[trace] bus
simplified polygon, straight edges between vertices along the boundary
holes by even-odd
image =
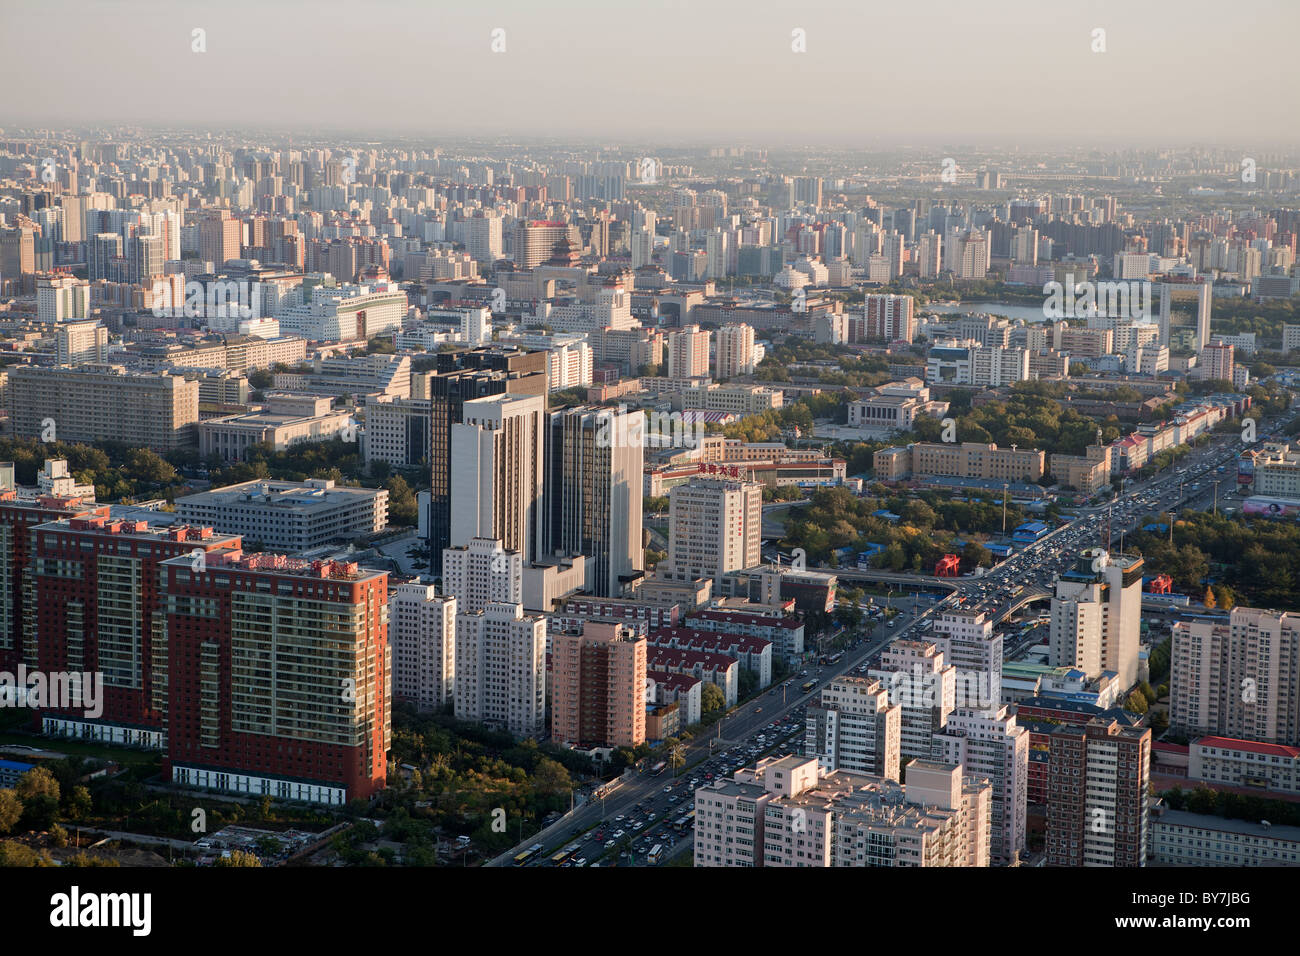
[[[817,683],[816,680],[809,680],[801,685],[801,691],[806,694],[810,692],[815,688]]]
[[[661,774],[667,766],[665,761],[659,761],[651,767],[650,774],[656,776]]]
[[[551,861],[554,866],[559,866],[573,858],[580,848],[580,843],[571,843],[563,848],[551,857]]]
[[[514,858],[514,866],[522,866],[526,864],[543,850],[543,844],[537,843],[531,846],[526,850],[518,854]]]
[[[655,844],[648,856],[647,860],[650,865],[656,865],[662,857],[663,852],[663,848],[661,844]]]
[[[832,665],[838,662],[843,656],[843,652],[835,652],[835,653],[823,656],[821,663],[824,665]]]

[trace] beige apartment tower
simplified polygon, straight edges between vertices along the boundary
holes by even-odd
[[[646,740],[646,715],[645,698],[647,642],[632,628],[620,623],[588,621],[584,625],[582,634],[553,634],[551,650],[551,733],[554,741],[584,749],[595,747],[636,747]]]

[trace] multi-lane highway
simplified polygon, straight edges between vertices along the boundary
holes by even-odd
[[[1174,468],[1143,482],[1130,483],[1111,503],[1083,511],[980,577],[951,579],[898,576],[910,582],[918,595],[890,602],[900,611],[891,624],[866,622],[860,637],[834,666],[810,667],[745,703],[703,735],[684,744],[685,767],[655,775],[644,771],[614,789],[609,797],[593,799],[570,816],[561,831],[541,841],[544,847],[527,864],[548,866],[559,851],[577,845],[567,865],[598,866],[644,864],[655,846],[661,847],[661,863],[684,851],[683,842],[691,840],[691,829],[677,832],[673,823],[693,808],[694,789],[713,776],[727,774],[769,752],[789,752],[803,745],[802,723],[807,704],[832,678],[861,670],[890,642],[925,629],[932,614],[962,602],[964,607],[984,609],[997,619],[1029,597],[1043,596],[1084,547],[1114,545],[1149,515],[1208,504],[1217,492],[1221,508],[1236,477],[1236,461],[1244,445],[1233,435],[1215,435],[1211,443],[1191,453]],[[509,865],[515,854],[535,842],[531,838],[489,865]],[[948,595],[920,594],[923,588],[952,587]],[[1289,424],[1297,414],[1291,411],[1273,426]],[[851,579],[855,572],[824,568]],[[808,693],[800,689],[807,680],[816,682]]]

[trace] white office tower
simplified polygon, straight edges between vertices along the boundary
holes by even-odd
[[[1051,606],[1049,662],[1052,666],[1078,667],[1091,678],[1109,670],[1117,673],[1121,688],[1129,688],[1137,683],[1143,561],[1140,556],[1112,555],[1099,547],[1082,551],[1074,568],[1059,576]]]
[[[944,660],[956,668],[955,684],[956,706],[975,709],[985,709],[1000,702],[1003,659],[1003,636],[995,631],[992,622],[983,611],[973,611],[945,609],[933,618],[934,642],[944,655]]]
[[[678,378],[703,377],[709,374],[709,352],[711,333],[702,329],[697,325],[689,325],[667,335],[667,378]]]
[[[455,670],[455,619],[457,602],[454,597],[437,595],[435,585],[416,581],[397,585],[390,595],[388,632],[392,655],[392,694],[397,699],[412,702],[421,712],[439,710],[451,700]]]
[[[518,551],[527,565],[542,553],[543,516],[542,509],[546,415],[544,396],[504,394],[469,400],[463,403],[462,422],[451,426],[451,547],[465,546],[474,538],[499,539],[507,550]]]
[[[888,690],[890,703],[900,708],[900,758],[903,763],[915,758],[928,759],[931,753],[933,735],[945,725],[948,716],[956,707],[956,668],[946,663],[942,651],[933,643],[906,639],[894,641],[885,648],[879,668],[870,671],[868,676],[879,679]]]
[[[461,340],[472,347],[476,347],[488,344],[492,339],[492,322],[490,309],[483,307],[471,307],[461,310]]]
[[[1170,684],[1170,725],[1176,732],[1194,736],[1218,736],[1292,747],[1300,746],[1300,616],[1290,613],[1236,606],[1226,620],[1209,618],[1179,621],[1173,625]]]
[[[42,323],[49,324],[88,319],[90,314],[90,282],[69,276],[44,277],[37,278],[37,320]]]
[[[731,572],[759,566],[761,558],[762,483],[754,481],[706,478],[693,480],[670,489],[669,548],[668,560],[655,570],[658,575],[677,580],[713,579],[716,583]]]
[[[996,863],[1010,863],[1026,844],[1026,828],[1029,732],[1019,724],[1006,705],[985,710],[958,708],[951,713],[944,728],[935,735],[931,759],[963,765],[967,776],[987,778],[993,786],[991,855]]]
[[[456,614],[454,714],[457,718],[481,722],[519,736],[532,735],[543,731],[546,725],[546,625],[543,616],[525,615],[521,604],[491,603],[479,612]]]
[[[643,571],[642,524],[642,491],[645,417],[640,410],[626,411],[580,407],[551,413],[547,449],[547,480],[546,539],[549,552],[565,555],[583,554],[587,559],[587,588],[601,598],[621,596],[624,584]]]
[[[63,322],[56,327],[56,360],[58,365],[74,365],[91,363],[103,364],[108,362],[108,331],[97,320],[79,321],[71,321]]]
[[[444,548],[443,553],[443,593],[456,599],[458,611],[462,613],[473,613],[481,610],[491,603],[522,603],[522,557],[518,551],[506,550],[500,540],[485,538],[472,538],[466,546]]]
[[[738,376],[752,374],[756,363],[754,330],[751,326],[742,323],[724,325],[717,332],[715,348],[715,380],[723,381]]]
[[[477,261],[490,264],[503,257],[503,241],[502,218],[497,212],[488,212],[465,219],[463,232],[466,248],[472,258]]]
[[[888,689],[873,677],[838,677],[826,686],[817,702],[808,706],[805,719],[805,755],[816,758],[825,771],[845,770],[874,774],[890,780],[899,780],[902,708],[890,702]]]

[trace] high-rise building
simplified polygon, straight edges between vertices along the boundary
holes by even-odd
[[[1195,367],[1192,371],[1191,377],[1200,380],[1221,380],[1233,383],[1235,345],[1214,341],[1204,346],[1201,350]]]
[[[1171,337],[1175,328],[1192,326],[1195,331],[1195,346],[1198,351],[1210,344],[1211,314],[1213,296],[1212,285],[1208,280],[1192,283],[1160,283],[1159,341],[1160,345],[1172,345]]]
[[[991,854],[995,862],[1010,864],[1026,846],[1026,829],[1029,733],[1004,704],[983,710],[958,708],[950,714],[944,728],[935,734],[932,758],[949,763],[961,764],[969,775],[986,778],[993,784]]]
[[[86,321],[64,321],[57,326],[55,332],[57,365],[104,364],[108,359],[108,331],[96,319]]]
[[[438,595],[435,585],[417,581],[397,585],[389,597],[389,643],[392,650],[392,692],[394,700],[411,702],[421,711],[438,711],[452,700],[455,669],[455,632],[456,598]]]
[[[867,677],[840,677],[831,681],[822,691],[817,701],[808,706],[805,721],[805,754],[818,759],[821,767],[828,771],[845,770],[874,774],[892,780],[899,780],[902,710],[898,704],[890,702],[890,692],[878,679]]]
[[[1190,736],[1211,735],[1300,747],[1300,615],[1239,606],[1232,609],[1227,620],[1206,617],[1180,620],[1173,625],[1170,682],[1170,727]]]
[[[900,762],[905,765],[912,759],[928,759],[931,753],[933,735],[945,725],[948,716],[957,706],[956,668],[946,662],[944,654],[934,643],[904,639],[891,642],[883,653],[879,668],[869,671],[868,676],[876,678],[888,689],[890,703],[900,707]]]
[[[552,635],[550,689],[551,693],[551,736],[553,741],[584,749],[594,747],[637,747],[646,740],[646,638],[639,635],[636,628],[621,623],[587,621],[581,634],[560,633]]]
[[[385,786],[391,742],[387,573],[363,569],[354,563],[295,560],[272,554],[243,555],[237,546],[208,553],[199,568],[189,554],[164,560],[156,576],[161,592],[154,630],[153,685],[166,689],[161,701],[167,738],[164,771],[173,783],[249,795],[340,805],[368,797]],[[160,641],[165,658],[163,675],[158,673]]]
[[[232,218],[229,211],[223,210],[210,214],[199,223],[199,251],[201,260],[212,262],[215,268],[220,269],[227,261],[240,258],[242,231],[242,224],[240,220]],[[354,277],[349,275],[343,278],[349,281]]]
[[[581,250],[583,245],[580,232],[576,225],[562,222],[527,220],[518,222],[514,228],[512,247],[512,257],[517,269],[532,269],[549,261],[559,253],[567,254],[571,250]]]
[[[51,324],[88,319],[90,315],[90,285],[88,281],[68,276],[42,276],[37,279],[37,318],[41,323]]]
[[[451,544],[451,502],[452,472],[451,439],[453,426],[462,422],[465,402],[482,397],[502,394],[547,395],[547,364],[545,351],[493,348],[439,353],[436,373],[428,377],[428,398],[430,405],[429,439],[431,484],[427,523],[433,574],[441,574],[443,550]]]
[[[546,425],[546,396],[496,395],[466,401],[463,405],[463,421],[451,428],[452,494],[451,546],[464,546],[473,538],[498,538],[508,550],[520,551],[526,564],[544,553],[543,533],[545,524],[543,512],[544,456]]]
[[[850,338],[882,339],[886,341],[903,341],[911,343],[915,334],[914,300],[911,296],[887,294],[869,294],[865,296],[861,333]]]
[[[814,759],[789,756],[761,759],[753,768],[737,771],[730,780],[719,778],[695,792],[694,866],[700,867],[985,867],[989,865],[990,817],[990,784],[964,774],[961,766],[914,760],[905,785],[879,776],[841,770],[826,773]]]
[[[444,594],[456,598],[458,613],[475,613],[494,603],[518,604],[523,600],[523,561],[519,551],[504,549],[501,540],[475,537],[469,540],[465,546],[445,549],[442,558]]]
[[[539,734],[545,728],[546,672],[546,622],[544,617],[525,615],[520,604],[489,603],[481,611],[456,614],[454,713],[460,719],[481,722],[521,736]]]
[[[702,477],[670,489],[669,550],[666,566],[656,574],[678,580],[713,579],[717,581],[730,572],[758,566],[761,560],[762,484],[754,481]]]
[[[709,371],[709,353],[711,333],[702,329],[697,325],[689,325],[667,334],[667,378],[687,378],[707,376]]]
[[[615,597],[622,593],[623,585],[640,574],[645,566],[642,542],[642,489],[644,454],[644,413],[580,407],[551,413],[546,447],[546,549],[553,553],[586,555],[589,591],[600,597]]]
[[[945,662],[956,668],[954,685],[956,706],[974,709],[988,708],[1000,701],[1003,658],[1003,635],[995,630],[986,612],[946,608],[933,616],[934,642],[943,653]]]
[[[161,562],[180,555],[199,568],[222,549],[239,548],[239,539],[213,534],[211,527],[150,527],[146,522],[113,520],[105,507],[84,514],[41,523],[32,533],[34,548],[27,582],[32,618],[24,624],[24,656],[32,667],[48,673],[99,672],[105,685],[99,714],[89,713],[82,708],[50,707],[39,712],[43,732],[161,749],[167,740],[168,646],[158,588]]]
[[[753,328],[745,323],[724,325],[717,332],[715,349],[716,353],[714,379],[722,381],[738,376],[752,374],[755,366],[755,338]]]
[[[1151,749],[1151,729],[1122,726],[1114,720],[1095,719],[1083,728],[1065,726],[1051,733],[1048,771],[1046,852],[1048,866],[1093,867],[1145,867],[1149,843],[1149,772]]]
[[[1137,682],[1143,560],[1140,556],[1112,555],[1099,547],[1082,552],[1074,567],[1059,576],[1051,606],[1050,643],[1050,662],[1052,666],[1078,667],[1092,678],[1107,670],[1116,672],[1121,687],[1129,688]]]

